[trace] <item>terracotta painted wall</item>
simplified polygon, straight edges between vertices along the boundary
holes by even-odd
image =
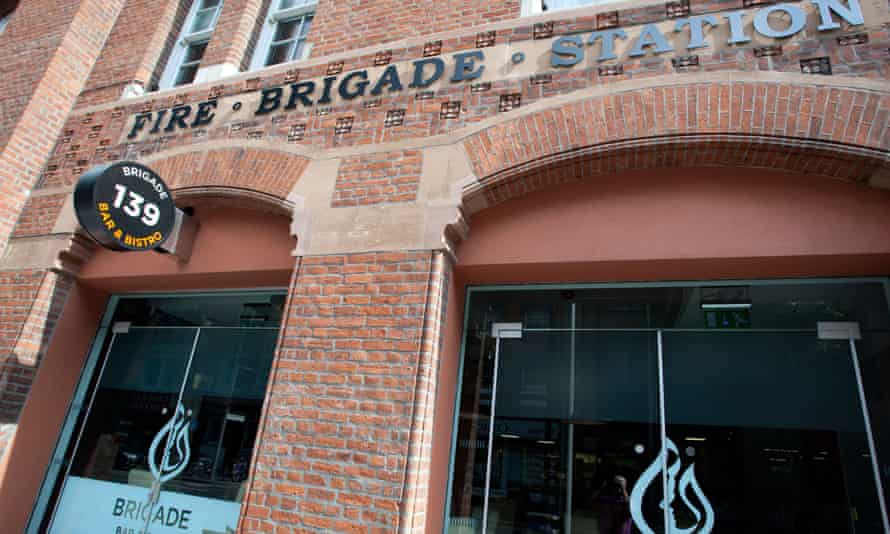
[[[469,239],[458,248],[458,271],[488,281],[567,279],[578,280],[652,280],[840,274],[886,274],[890,269],[890,192],[831,179],[758,170],[723,168],[643,170],[595,178],[515,199],[481,212],[472,219]]]

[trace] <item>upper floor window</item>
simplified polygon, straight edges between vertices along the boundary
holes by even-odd
[[[194,81],[203,56],[209,42],[222,8],[223,0],[194,0],[182,29],[179,39],[174,47],[158,86],[162,89],[188,84]]]
[[[293,61],[307,57],[310,47],[306,40],[315,12],[317,0],[272,0],[251,64],[252,69]]]
[[[2,15],[4,16],[0,16],[0,33],[4,33],[3,32],[8,22],[10,16],[8,15]]]
[[[603,4],[611,0],[523,0],[522,7],[522,15],[533,15],[547,12],[563,10]]]

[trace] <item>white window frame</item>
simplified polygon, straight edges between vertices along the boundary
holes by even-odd
[[[203,0],[193,0],[192,4],[179,36],[171,52],[159,83],[159,89],[173,88],[179,71],[183,64],[189,46],[210,40],[223,7],[225,0],[219,0],[218,5],[214,7],[215,11],[211,24],[206,29],[191,33],[190,28],[194,23]]]
[[[280,9],[280,5],[283,0],[272,0],[268,15],[265,19],[251,62],[250,69],[255,71],[266,67],[265,63],[271,48],[274,36],[278,23],[287,21],[307,15],[314,14],[317,8],[317,0],[307,0],[304,4],[285,9]],[[312,44],[306,41],[299,57],[294,58],[293,61],[307,58],[311,50]]]

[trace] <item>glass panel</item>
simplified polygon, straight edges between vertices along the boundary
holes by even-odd
[[[183,62],[185,64],[196,62],[201,60],[205,52],[208,45],[207,41],[202,42],[190,44],[187,48]]]
[[[237,524],[277,336],[278,327],[219,327],[212,323],[229,322],[279,324],[283,294],[246,294],[221,297],[122,298],[114,318],[129,318],[136,322],[203,322],[205,327],[130,327],[129,332],[117,334],[112,341],[78,445],[74,446],[72,465],[57,502],[51,533],[90,534],[97,532],[183,532],[192,533],[233,532]]]
[[[669,445],[673,445],[669,459],[671,508],[677,529],[695,526],[706,533],[709,524],[719,533],[780,532],[823,534],[851,533],[866,534],[882,532],[876,489],[848,342],[819,341],[813,333],[669,333],[664,334],[665,387]]]
[[[663,525],[661,508],[662,481],[658,459],[660,439],[658,401],[657,347],[655,333],[605,332],[576,332],[575,385],[571,533],[628,534],[632,532],[631,490],[638,487],[637,515],[649,518],[649,523],[657,532]],[[646,472],[656,476],[641,481]]]
[[[223,296],[156,297],[140,298],[121,298],[112,321],[129,322],[137,326],[257,326],[275,327],[279,326],[285,299],[283,294],[257,293],[249,293]]]
[[[181,475],[167,482],[164,489],[168,491],[240,503],[245,492],[247,475],[278,332],[273,329],[217,328],[203,329],[184,390],[182,404],[191,421],[189,430],[190,458]],[[234,523],[228,527],[235,529]]]
[[[288,20],[279,22],[276,26],[273,41],[283,41],[295,37],[300,24],[301,18]]]
[[[176,78],[175,85],[178,86],[188,84],[192,82],[195,78],[197,72],[198,66],[196,63],[191,65],[186,65],[180,68],[179,73]]]
[[[273,65],[286,62],[290,60],[289,50],[290,50],[294,43],[293,41],[282,44],[271,46],[268,59],[266,65]]]
[[[562,332],[524,333],[523,339],[502,339],[495,411],[491,483],[487,532],[504,532],[523,533],[560,531],[566,519],[568,441],[566,420],[569,414],[570,333]]]
[[[308,15],[303,17],[303,23],[300,29],[299,36],[304,37],[308,34],[313,18],[314,17],[310,15]]]
[[[189,33],[195,33],[211,29],[214,23],[217,11],[215,7],[210,9],[199,10],[196,14]]]
[[[222,0],[201,0],[200,10],[201,9],[205,9],[215,7],[219,5],[221,1]]]
[[[885,499],[887,498],[887,491],[890,486],[890,390],[887,386],[890,382],[890,332],[884,331],[870,331],[864,333],[863,339],[857,343],[857,348],[862,376],[865,389],[872,430],[876,444],[879,468],[882,479]]]
[[[110,348],[101,380],[99,384],[57,506],[52,532],[71,532],[70,526],[81,522],[81,508],[92,505],[100,497],[109,497],[112,503],[124,502],[117,516],[127,513],[136,518],[136,504],[146,501],[153,478],[152,469],[163,455],[164,443],[155,440],[174,412],[197,329],[191,328],[154,329],[133,329],[127,334],[117,334]],[[103,510],[114,518],[114,510]],[[133,495],[139,498],[127,499],[124,495]],[[151,451],[156,453],[152,464]]]
[[[490,423],[490,415],[495,341],[489,336],[491,325],[484,319],[478,322],[469,323],[464,352],[462,384],[458,407],[457,430],[457,441],[455,445],[449,524],[449,533],[467,534],[480,532]]]

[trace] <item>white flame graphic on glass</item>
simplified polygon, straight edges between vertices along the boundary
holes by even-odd
[[[667,530],[668,534],[709,534],[713,530],[715,519],[713,508],[701,489],[695,476],[694,463],[688,466],[678,480],[677,476],[682,466],[677,446],[668,438],[665,445],[657,456],[638,479],[630,495],[630,506],[632,519],[637,528],[644,534],[656,534],[643,517],[642,507],[643,497],[650,486],[661,474],[663,464],[670,458],[670,452],[674,454],[675,460],[667,467],[667,493],[660,505],[663,511],[666,508],[665,516],[669,526]],[[683,503],[693,514],[695,521],[692,526],[684,528],[678,527],[674,516],[673,503],[678,493]],[[693,504],[690,499],[689,489],[701,505],[701,509]]]
[[[172,417],[160,430],[150,445],[148,461],[150,470],[156,481],[163,483],[176,477],[184,470],[190,458],[189,431],[189,419],[186,415],[184,405],[180,402]],[[157,448],[168,436],[159,468],[157,462]],[[175,455],[172,453],[175,447]]]

